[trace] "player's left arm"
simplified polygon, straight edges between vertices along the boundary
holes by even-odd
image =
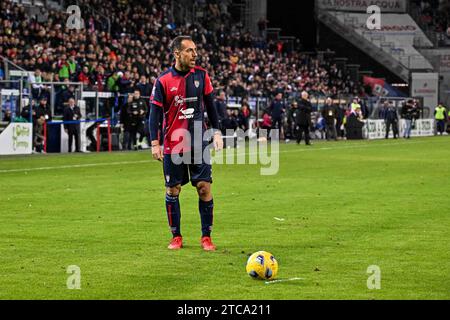
[[[207,114],[212,127],[215,131],[213,141],[215,150],[218,151],[223,149],[223,141],[221,133],[219,129],[219,124],[218,113],[214,103],[214,96],[213,91],[214,91],[212,86],[211,81],[207,73],[205,73],[204,102]]]

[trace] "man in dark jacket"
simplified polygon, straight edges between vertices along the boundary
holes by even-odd
[[[309,128],[311,124],[311,118],[312,106],[308,99],[309,97],[308,93],[304,90],[301,94],[301,99],[298,105],[298,110],[296,119],[297,135],[297,144],[301,143],[303,133],[305,135],[305,139],[306,145],[311,145],[310,141]]]
[[[296,100],[293,100],[287,114],[287,130],[286,134],[289,138],[293,139],[297,136],[296,125],[295,126],[298,110],[298,104]]]
[[[21,117],[27,120],[28,121],[30,121],[30,109],[31,111],[31,120],[34,126],[35,125],[36,125],[37,116],[36,115],[37,106],[35,105],[35,101],[33,98],[30,102],[31,106],[29,105],[24,107],[21,112]]]
[[[405,118],[405,123],[406,125],[403,137],[409,139],[412,127],[412,123],[414,110],[413,100],[408,100],[403,106],[401,110],[401,115],[404,120]]]
[[[149,100],[153,88],[153,84],[149,83],[147,78],[145,75],[141,75],[139,83],[137,84],[135,89],[137,89],[140,91],[140,95],[141,99],[143,99],[146,104],[146,114],[145,116],[146,120],[144,124],[144,127],[145,137],[147,137],[147,141],[150,143],[151,139],[150,139],[149,116],[150,105]]]
[[[217,111],[219,121],[220,129],[221,130],[224,135],[225,133],[225,126],[223,123],[227,117],[227,108],[225,100],[226,99],[225,92],[221,91],[216,99],[214,103]]]
[[[282,121],[282,117],[285,112],[285,106],[282,100],[283,95],[281,94],[283,93],[278,93],[276,94],[275,99],[272,103],[269,108],[271,115],[270,113],[272,120],[272,129],[279,129],[281,133],[283,126]]]
[[[336,128],[337,116],[337,106],[333,105],[331,97],[328,97],[322,110],[322,116],[325,120],[326,130],[326,139],[329,140],[332,138],[337,141],[337,132]]]
[[[47,123],[48,122],[52,121],[52,115],[50,107],[47,102],[47,98],[46,97],[42,97],[40,100],[40,104],[38,106],[36,113],[37,118],[40,118],[42,115]]]
[[[337,111],[336,126],[337,133],[339,138],[342,139],[345,137],[345,133],[343,124],[345,117],[345,111],[344,106],[340,105],[338,105],[336,111]]]
[[[132,145],[136,151],[138,149],[137,140],[137,134],[139,133],[140,137],[139,138],[139,148],[143,140],[145,136],[144,128],[145,116],[147,112],[147,107],[144,100],[140,98],[140,91],[136,88],[130,102],[127,105],[127,111],[129,120],[130,130],[130,137]]]
[[[68,148],[68,152],[72,152],[72,142],[75,138],[75,148],[76,152],[80,152],[80,136],[79,123],[65,123],[64,128],[65,132],[69,135]],[[79,107],[75,105],[75,99],[70,98],[68,102],[69,104],[64,110],[63,120],[68,122],[79,121],[81,118],[81,112]]]
[[[362,129],[365,123],[362,121],[363,117],[362,113],[361,108],[358,104],[346,118],[346,123],[345,127],[346,135],[347,140],[358,139],[363,139],[363,134]]]
[[[394,139],[397,139],[398,131],[398,117],[396,108],[393,105],[391,101],[385,103],[385,107],[384,118],[386,126],[386,133],[385,138],[388,139],[389,135],[390,127],[392,126],[393,133],[394,135]]]
[[[122,143],[122,150],[131,150],[131,142],[130,135],[131,129],[130,120],[130,116],[128,112],[128,103],[124,105],[123,105],[120,110],[120,127],[123,134]],[[132,97],[131,94],[128,98],[130,103],[132,101]]]

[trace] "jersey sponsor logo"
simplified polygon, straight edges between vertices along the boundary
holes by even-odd
[[[194,102],[198,101],[198,97],[183,98],[183,96],[181,95],[176,95],[174,98],[174,103],[175,107],[179,108],[183,106],[185,102]]]
[[[178,119],[180,120],[191,119],[194,117],[194,108],[188,108],[190,109],[181,110],[179,111],[183,114],[181,115],[180,115]]]
[[[189,98],[185,98],[184,101],[187,102],[194,102],[198,101],[198,97],[191,97]]]
[[[176,87],[172,87],[170,90],[170,92],[173,92],[178,90],[178,88]]]

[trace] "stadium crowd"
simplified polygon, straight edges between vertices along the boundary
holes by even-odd
[[[305,90],[312,94],[335,95],[339,93],[362,94],[362,87],[353,81],[330,61],[321,61],[316,57],[304,54],[297,51],[286,52],[281,44],[273,40],[266,42],[244,31],[239,24],[235,25],[223,2],[219,7],[216,0],[205,2],[207,11],[203,19],[193,24],[188,23],[176,25],[170,11],[169,0],[152,0],[144,1],[128,0],[106,2],[97,0],[81,0],[97,11],[82,10],[85,26],[84,30],[66,29],[67,13],[49,10],[44,18],[27,16],[24,8],[8,1],[0,4],[0,22],[2,26],[0,37],[0,54],[27,70],[40,71],[41,75],[37,81],[62,81],[66,79],[83,82],[87,86],[103,91],[130,92],[144,75],[151,84],[159,72],[172,64],[168,48],[171,38],[178,34],[192,34],[199,47],[200,65],[209,68],[215,89],[224,89],[229,96],[271,96],[282,90],[288,94]],[[102,15],[111,17],[110,33],[108,33],[108,25]],[[211,19],[217,16],[221,19]]]
[[[231,13],[231,1],[199,0],[194,1],[196,16],[188,21],[190,1],[148,0],[144,1],[126,0],[103,1],[99,0],[79,0],[85,29],[69,29],[66,25],[68,13],[43,9],[39,15],[29,16],[25,8],[10,1],[0,3],[0,53],[14,63],[34,73],[30,80],[33,84],[32,97],[36,100],[31,103],[37,106],[42,98],[49,98],[48,86],[39,83],[48,81],[63,82],[82,82],[85,89],[113,92],[124,97],[110,101],[103,116],[110,116],[111,107],[117,112],[126,108],[129,94],[138,88],[141,97],[146,98],[150,95],[152,84],[161,71],[171,66],[172,60],[168,47],[172,37],[181,34],[191,34],[198,45],[199,59],[198,64],[208,69],[218,96],[222,90],[226,95],[242,98],[242,104],[247,104],[248,96],[273,98],[281,92],[285,101],[300,99],[300,93],[305,90],[309,95],[334,98],[341,94],[364,96],[365,92],[363,85],[354,81],[331,60],[322,58],[315,54],[301,53],[298,41],[293,48],[277,40],[265,39],[247,32]],[[56,109],[62,113],[63,109],[74,96],[74,87],[70,85],[57,86]],[[243,122],[248,126],[248,118]],[[236,118],[243,118],[236,113]]]
[[[420,16],[420,22],[425,25],[431,30],[437,33],[439,41],[439,45],[446,46],[450,46],[450,4],[448,1],[436,0],[412,0],[419,12]]]

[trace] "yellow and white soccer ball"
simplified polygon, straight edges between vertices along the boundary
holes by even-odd
[[[271,253],[264,251],[259,251],[254,253],[248,258],[246,266],[246,270],[248,275],[254,279],[265,280],[271,280],[275,278],[278,272],[278,262]]]

